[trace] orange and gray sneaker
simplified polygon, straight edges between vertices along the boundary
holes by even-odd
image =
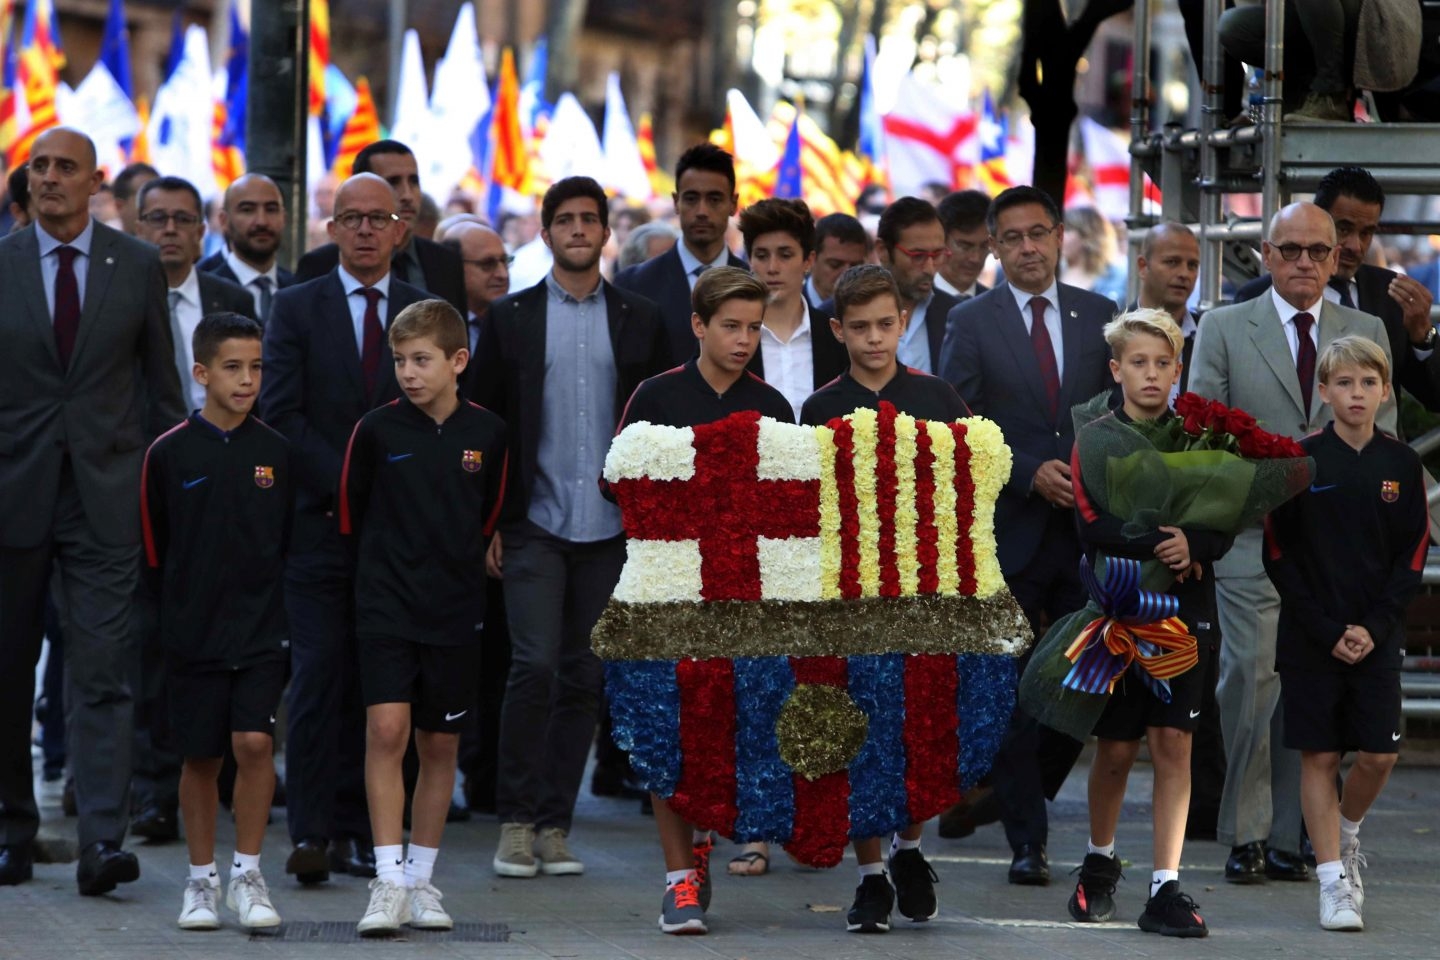
[[[700,903],[699,888],[695,872],[691,871],[684,879],[668,887],[662,902],[662,914],[659,920],[660,929],[663,933],[675,935],[695,935],[708,933],[708,928],[705,921],[705,913]]]

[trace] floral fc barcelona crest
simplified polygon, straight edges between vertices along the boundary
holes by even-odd
[[[273,487],[275,481],[274,474],[274,468],[271,466],[255,466],[254,479],[255,483],[258,487],[267,489]]]
[[[462,466],[465,471],[473,473],[478,472],[481,468],[483,457],[483,451],[473,450],[464,450],[462,453]]]
[[[1382,500],[1388,503],[1392,503],[1398,500],[1400,492],[1400,483],[1397,481],[1382,481],[1381,486],[1381,496]]]

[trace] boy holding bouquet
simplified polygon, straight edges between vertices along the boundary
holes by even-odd
[[[1209,932],[1193,900],[1180,889],[1178,872],[1189,803],[1191,740],[1199,721],[1206,664],[1217,655],[1211,563],[1228,551],[1232,538],[1216,531],[1162,523],[1152,530],[1109,512],[1100,503],[1111,477],[1082,475],[1080,450],[1100,424],[1094,423],[1078,432],[1071,467],[1080,535],[1090,562],[1098,551],[1107,557],[1159,562],[1169,572],[1169,594],[1179,599],[1179,616],[1194,637],[1199,663],[1169,680],[1168,703],[1132,667],[1119,677],[1093,731],[1099,742],[1088,785],[1090,840],[1068,908],[1078,922],[1104,922],[1115,914],[1114,894],[1122,868],[1115,851],[1115,835],[1129,772],[1137,756],[1141,737],[1147,738],[1154,768],[1154,869],[1147,903],[1138,923],[1142,930],[1177,937],[1204,937]],[[1123,425],[1164,424],[1176,416],[1169,408],[1171,389],[1180,376],[1183,336],[1171,317],[1161,310],[1139,309],[1121,315],[1104,328],[1112,353],[1110,371],[1123,390],[1123,406],[1111,415]]]

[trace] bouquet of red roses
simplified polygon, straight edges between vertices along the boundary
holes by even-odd
[[[1297,442],[1288,437],[1270,433],[1260,428],[1254,417],[1239,408],[1230,408],[1217,401],[1205,399],[1196,394],[1187,392],[1178,397],[1175,403],[1175,417],[1162,422],[1138,423],[1137,427],[1148,436],[1155,447],[1163,452],[1176,452],[1194,450],[1218,450],[1236,454],[1247,459],[1272,459],[1303,458],[1306,454]]]

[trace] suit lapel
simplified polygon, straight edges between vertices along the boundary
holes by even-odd
[[[106,301],[109,286],[116,268],[116,242],[110,229],[97,222],[94,227],[87,267],[85,295],[71,365],[83,350],[90,333],[98,321],[101,307]]]
[[[330,272],[328,281],[319,290],[318,316],[325,319],[329,336],[333,342],[330,349],[333,355],[344,359],[343,366],[355,396],[365,397],[360,351],[354,331],[354,323],[347,298],[337,268]]]
[[[17,292],[22,301],[29,306],[28,314],[41,333],[39,338],[55,362],[59,363],[58,349],[55,342],[53,319],[49,312],[43,276],[40,266],[38,241],[35,229],[31,227],[22,232],[10,254],[11,266],[10,274],[17,284]]]
[[[1308,422],[1309,414],[1305,410],[1295,363],[1282,325],[1268,291],[1255,301],[1256,307],[1251,316],[1251,340],[1257,351],[1291,398],[1295,408]]]
[[[940,356],[949,310],[956,305],[956,298],[936,289],[926,312],[926,332],[932,371],[938,371],[940,367]]]
[[[1062,334],[1063,371],[1061,381],[1058,408],[1062,415],[1074,404],[1089,399],[1085,397],[1074,397],[1076,383],[1082,372],[1082,362],[1081,357],[1084,335],[1080,316],[1062,285],[1057,284],[1058,309]]]
[[[625,342],[631,320],[630,305],[609,282],[602,279],[602,290],[606,305],[607,323],[613,356],[617,364],[621,356],[621,344]]]
[[[1048,411],[1048,402],[1044,393],[1039,365],[1019,307],[1008,284],[1004,284],[994,297],[997,323],[1002,337],[1009,347],[1018,369],[1038,409],[1043,412]]]

